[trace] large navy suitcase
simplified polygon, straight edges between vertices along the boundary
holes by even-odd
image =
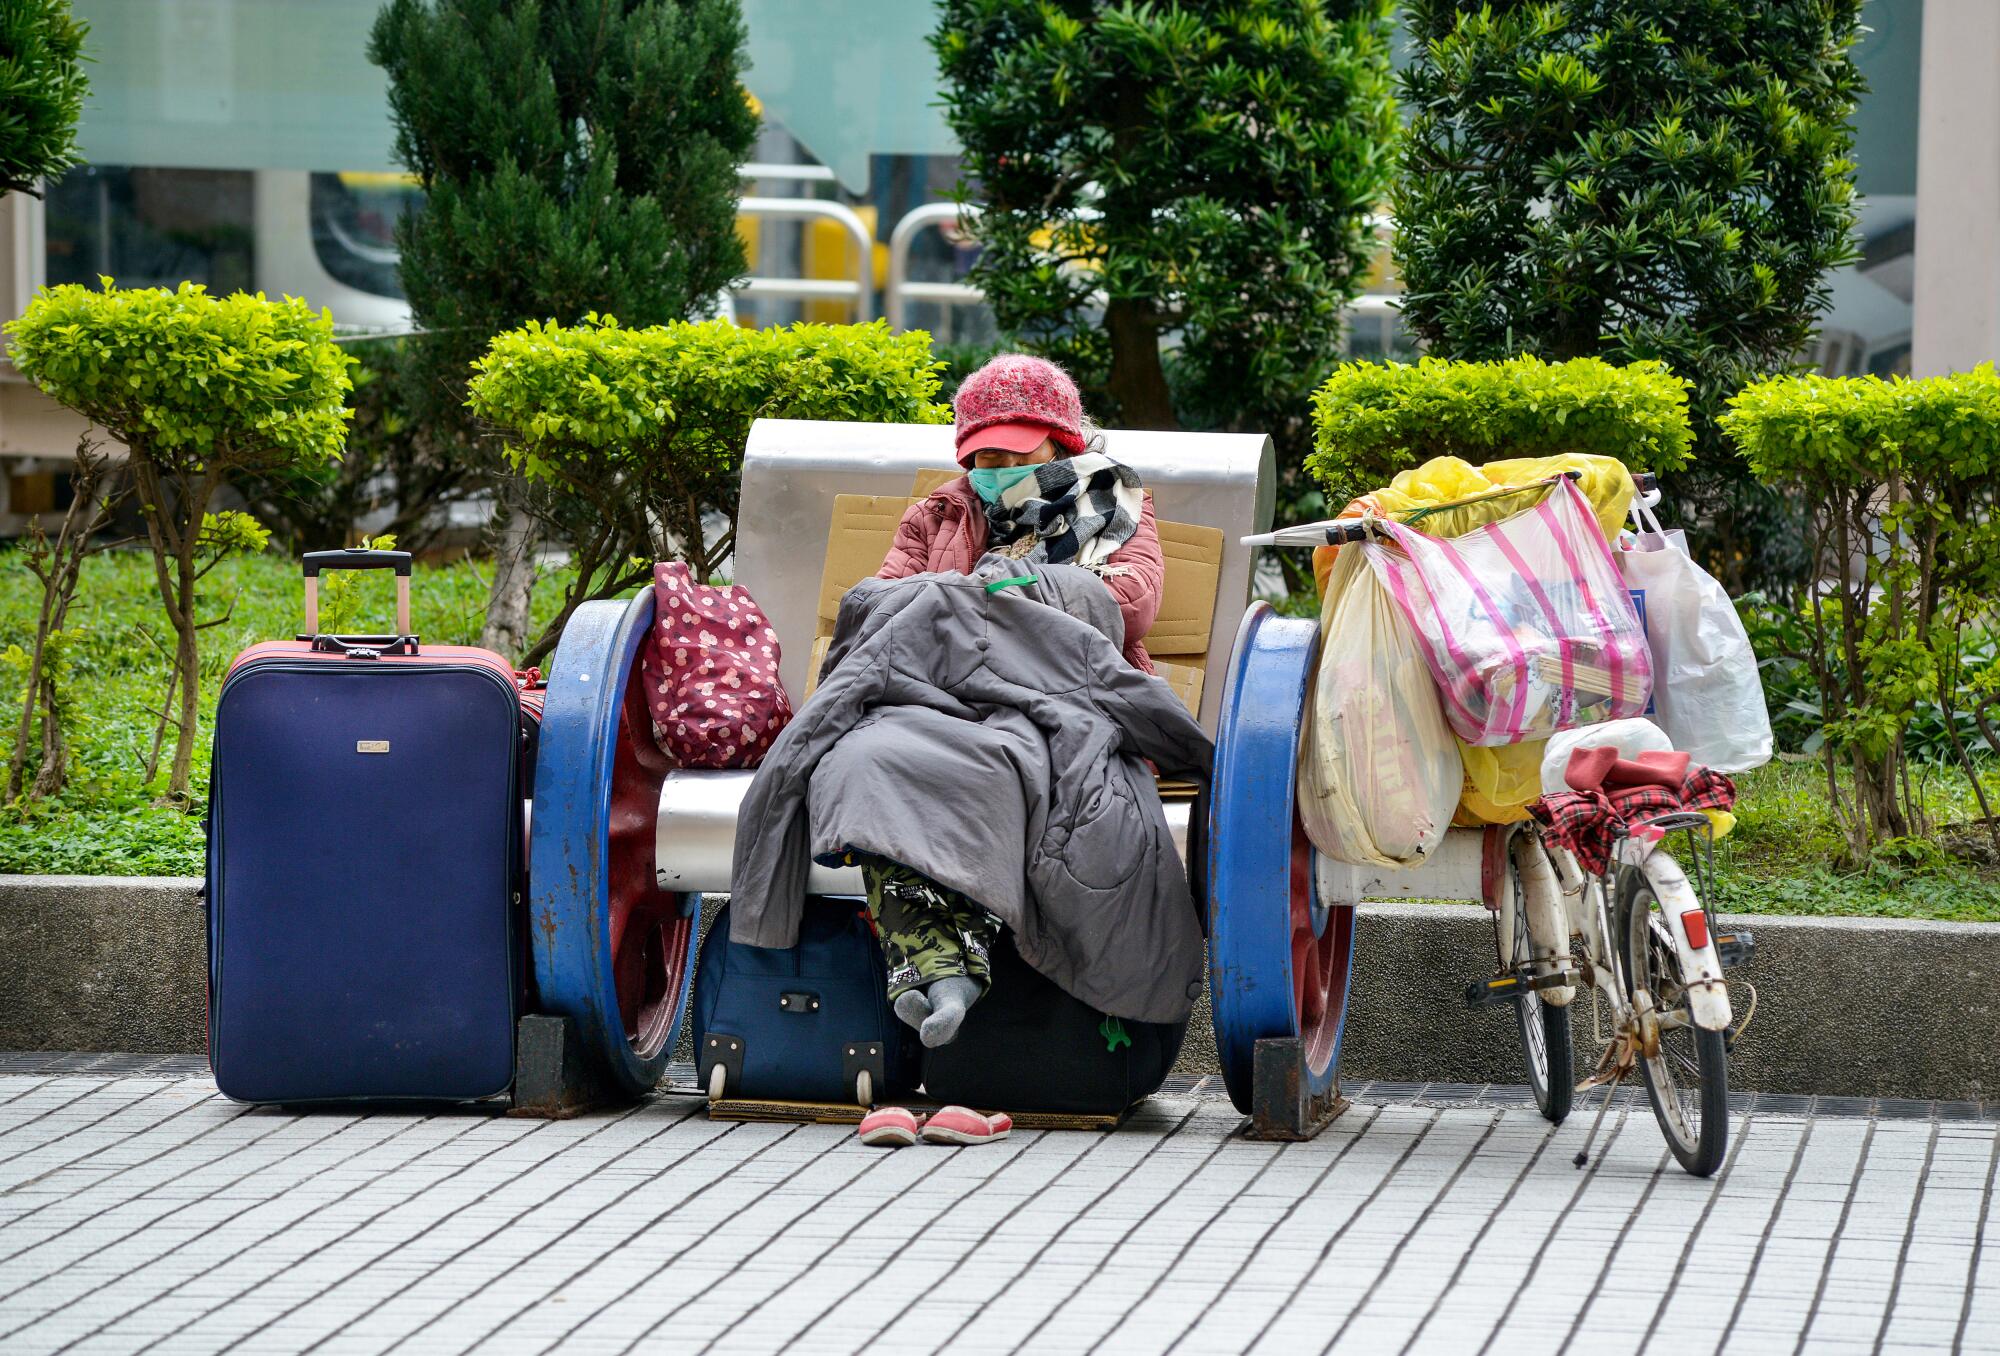
[[[803,909],[798,942],[793,948],[758,948],[730,942],[728,906],[718,912],[700,949],[694,979],[693,1019],[697,1075],[710,1096],[869,1104],[913,1090],[917,1071],[915,1032],[895,1018],[886,999],[886,975],[881,949],[860,900],[815,898]]]
[[[519,919],[524,833],[520,778],[525,728],[513,671],[500,655],[471,647],[421,647],[409,629],[407,552],[313,552],[306,557],[308,638],[255,645],[235,659],[217,699],[211,772],[209,861],[209,1057],[219,1089],[230,1098],[261,1103],[342,1100],[471,1100],[505,1093],[513,1079],[515,1023],[523,980]],[[393,568],[398,574],[398,635],[376,637],[316,636],[317,573],[341,568]]]

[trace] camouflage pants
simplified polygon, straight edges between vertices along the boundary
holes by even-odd
[[[1001,929],[1001,922],[976,902],[903,866],[877,859],[861,861],[869,912],[876,924],[886,960],[889,999],[945,977],[962,976],[972,979],[984,993],[990,982],[990,950]]]

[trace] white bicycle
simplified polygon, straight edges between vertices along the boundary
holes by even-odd
[[[1504,854],[1504,862],[1488,864],[1494,887],[1497,970],[1491,979],[1471,985],[1467,999],[1479,1006],[1513,1003],[1537,1106],[1554,1123],[1566,1119],[1574,1093],[1605,1086],[1605,1098],[1576,1163],[1583,1166],[1614,1088],[1636,1067],[1672,1153],[1687,1172],[1706,1177],[1721,1165],[1727,1148],[1727,1055],[1755,1011],[1755,989],[1741,1023],[1736,1022],[1724,973],[1753,955],[1755,940],[1747,930],[1720,931],[1706,901],[1712,876],[1712,826],[1701,813],[1672,813],[1620,825],[1605,874],[1595,877],[1530,826],[1492,832],[1490,850]],[[1570,1005],[1582,987],[1590,991],[1593,1035],[1600,1051],[1595,1073],[1574,1087]],[[1664,844],[1678,836],[1695,871],[1694,879]]]

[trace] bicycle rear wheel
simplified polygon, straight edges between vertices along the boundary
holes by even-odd
[[[1574,1090],[1574,1059],[1569,1009],[1547,1004],[1536,991],[1524,990],[1514,1000],[1515,1014],[1526,1065],[1528,1082],[1538,1108],[1550,1122],[1560,1124],[1570,1112]],[[1514,898],[1512,955],[1516,969],[1532,951],[1525,903],[1517,870],[1509,863]]]
[[[1678,953],[1660,913],[1654,889],[1641,869],[1627,868],[1619,875],[1617,916],[1622,930],[1621,947],[1628,989],[1635,993],[1643,987],[1651,996],[1661,1026],[1657,1054],[1647,1058],[1642,1052],[1639,1064],[1651,1106],[1676,1160],[1693,1176],[1710,1176],[1722,1164],[1728,1136],[1726,1047],[1723,1032],[1705,1030],[1695,1025],[1686,999]]]

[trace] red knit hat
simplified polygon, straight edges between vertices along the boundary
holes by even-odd
[[[1081,401],[1075,382],[1057,364],[1025,354],[1009,353],[996,356],[964,380],[954,398],[958,461],[967,466],[982,445],[1011,446],[1014,440],[999,432],[1000,426],[1026,424],[1040,426],[1063,449],[1074,456],[1085,449]],[[990,429],[997,433],[993,444],[983,443],[975,436]]]

